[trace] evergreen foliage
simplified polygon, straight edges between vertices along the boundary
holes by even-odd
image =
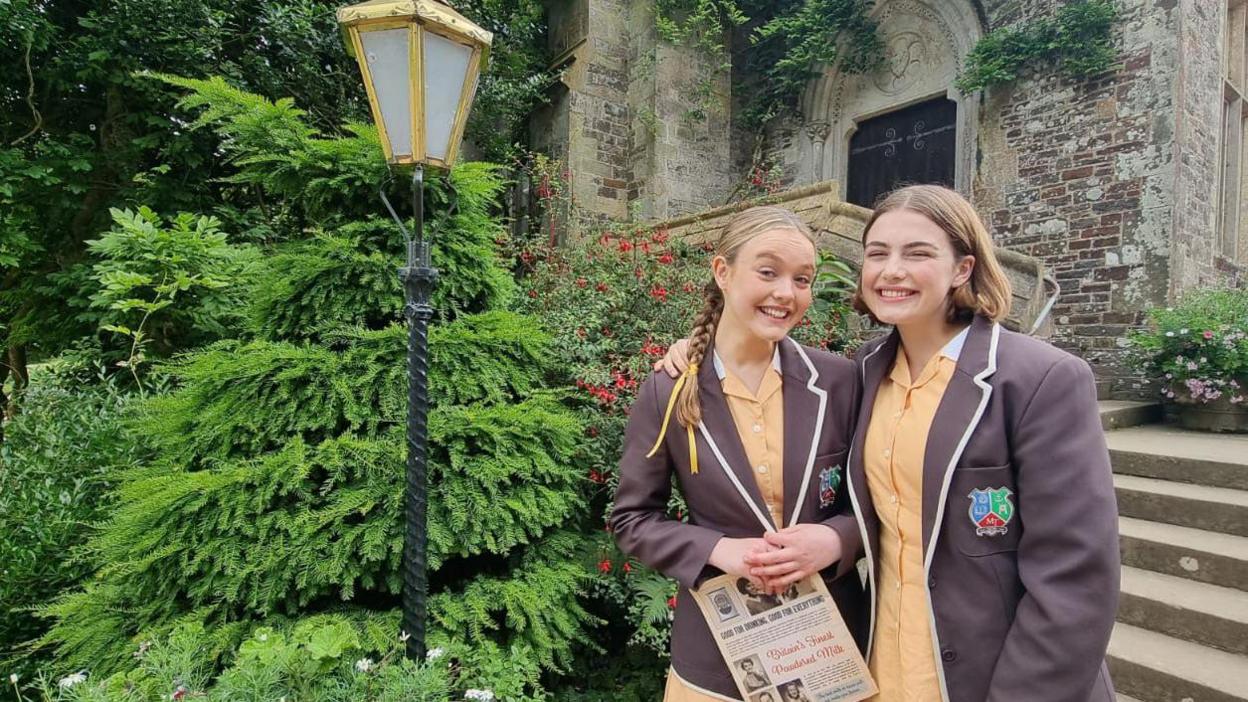
[[[214,129],[237,172],[227,177],[268,192],[271,205],[309,223],[308,236],[269,243],[245,291],[250,338],[224,339],[162,365],[173,390],[142,401],[129,428],[153,459],[119,476],[115,509],[87,547],[96,572],[83,589],[64,595],[43,611],[54,623],[44,639],[68,671],[84,667],[100,675],[132,668],[136,643],[197,625],[210,645],[208,673],[255,627],[279,617],[295,620],[335,611],[390,612],[401,594],[402,514],[406,405],[406,328],[397,318],[401,294],[394,282],[402,248],[394,226],[372,216],[372,186],[385,172],[371,127],[347,128],[347,138],[318,138],[290,102],[272,102],[230,87],[220,80],[164,79],[195,91],[181,103],[200,112],[194,126]],[[446,177],[432,178],[427,195],[442,320],[430,329],[429,504],[430,642],[462,647],[471,661],[483,650],[509,658],[507,669],[485,663],[474,675],[494,677],[517,696],[540,693],[540,671],[565,667],[594,619],[578,601],[592,573],[582,561],[583,470],[573,460],[584,426],[549,386],[552,338],[532,318],[500,310],[515,286],[496,249],[504,232],[491,210],[504,181],[494,165],[465,163]]]

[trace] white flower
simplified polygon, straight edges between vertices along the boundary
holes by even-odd
[[[58,681],[58,687],[65,689],[70,688],[85,681],[87,677],[86,671],[84,670],[67,676]]]
[[[465,700],[475,700],[481,702],[489,702],[494,700],[494,693],[487,689],[484,690],[470,689],[465,692]]]
[[[401,631],[399,639],[401,643],[405,643],[411,638],[411,634],[406,631]]]
[[[443,649],[439,647],[436,647],[427,651],[426,658],[429,662],[441,657],[444,653]]]
[[[1172,331],[1167,331],[1165,334],[1166,337],[1174,337],[1175,333]]]
[[[10,683],[16,685],[18,681],[18,676],[16,673],[12,673],[9,677]]]
[[[361,673],[367,673],[373,668],[374,664],[372,660],[366,657],[355,662],[355,669]]]

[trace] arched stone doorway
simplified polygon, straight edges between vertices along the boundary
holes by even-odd
[[[850,75],[831,68],[808,85],[801,102],[805,126],[801,139],[801,183],[834,179],[841,183],[843,198],[848,196],[851,160],[851,142],[860,127],[870,127],[875,120],[894,113],[901,120],[902,110],[938,106],[952,114],[952,151],[947,154],[952,171],[951,186],[969,195],[974,170],[978,101],[976,94],[964,95],[953,86],[963,59],[982,35],[982,26],[969,0],[884,0],[873,13],[879,21],[887,52],[885,65],[869,75]],[[896,175],[901,182],[942,182],[918,176],[902,168]]]

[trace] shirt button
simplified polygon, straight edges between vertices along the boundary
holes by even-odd
[[[891,456],[891,449],[885,449],[883,452],[883,456],[887,458]]]
[[[757,472],[761,473],[765,473],[764,474],[768,472],[768,466],[764,464],[765,465],[760,465],[756,468]]]
[[[956,661],[957,657],[956,652],[950,649],[944,649],[941,653],[941,657],[943,661],[948,662],[952,662]]]
[[[755,433],[759,433],[763,430],[761,425],[756,423],[752,427],[752,431]]]

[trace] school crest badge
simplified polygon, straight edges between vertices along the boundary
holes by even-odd
[[[1008,525],[1014,515],[1014,506],[1011,501],[1012,491],[1004,487],[994,489],[990,488],[974,489],[968,496],[971,501],[969,512],[970,520],[975,525],[977,536],[994,536],[1003,535],[1008,532]]]
[[[819,475],[819,491],[820,507],[825,508],[831,505],[834,501],[842,479],[842,472],[840,464],[828,467],[822,470]]]

